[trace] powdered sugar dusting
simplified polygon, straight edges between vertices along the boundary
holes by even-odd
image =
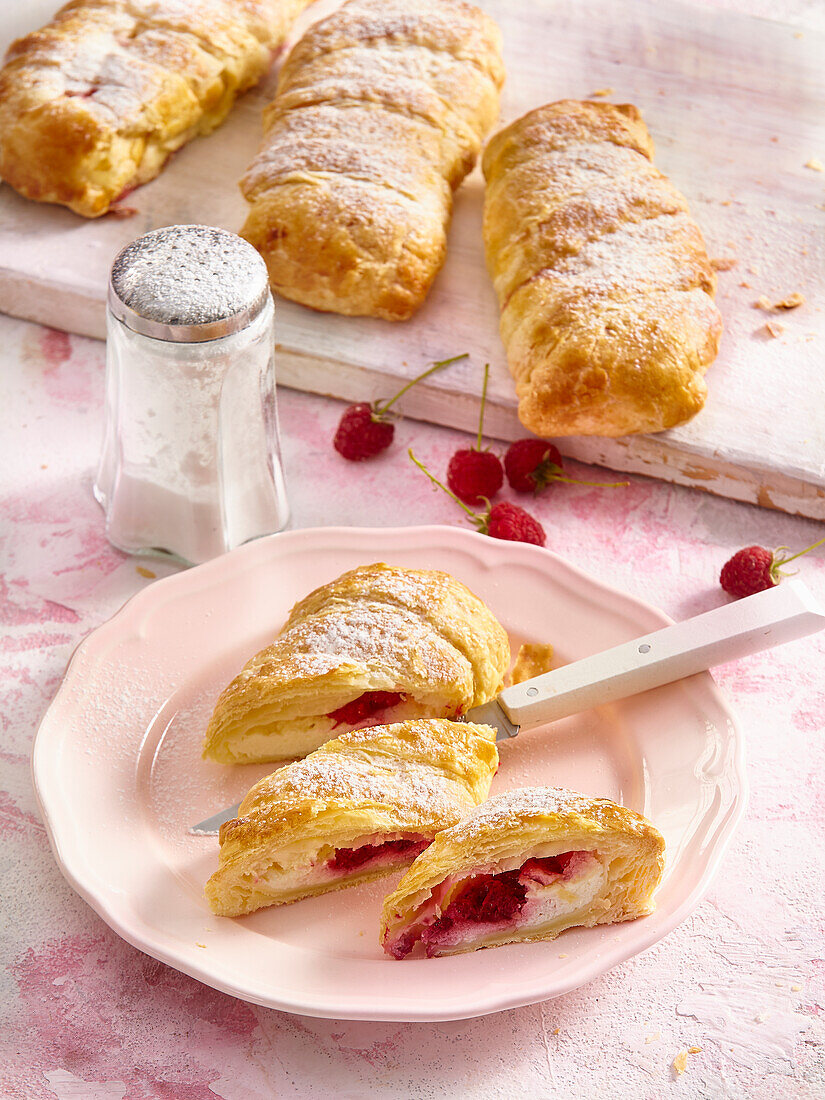
[[[530,788],[518,788],[498,794],[473,810],[455,826],[443,834],[444,842],[454,846],[472,842],[476,837],[491,830],[502,833],[520,826],[525,817],[543,818],[548,815],[574,813],[598,821],[605,809],[610,813],[624,809],[608,799],[593,799],[562,788],[534,787]]]
[[[455,822],[475,801],[464,779],[484,769],[483,759],[488,759],[489,778],[493,778],[490,756],[480,757],[479,751],[489,746],[491,740],[471,725],[458,725],[441,719],[380,726],[349,733],[269,776],[254,787],[242,804],[240,826],[248,819],[277,817],[279,803],[292,812],[301,801],[319,809],[385,807],[399,826],[407,827]]]

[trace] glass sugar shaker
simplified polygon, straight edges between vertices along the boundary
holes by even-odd
[[[230,232],[208,226],[175,225],[148,232],[123,249],[113,263],[108,293],[105,436],[94,494],[105,510],[107,536],[115,546],[129,552],[165,552],[195,565],[255,538],[284,528],[289,515],[280,456],[274,373],[274,310],[265,263],[250,244]]]

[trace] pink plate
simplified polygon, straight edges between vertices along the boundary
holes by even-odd
[[[704,674],[554,724],[500,745],[502,763],[493,790],[548,783],[615,799],[649,816],[665,836],[669,859],[654,915],[634,922],[566,933],[556,942],[510,946],[451,958],[394,962],[383,956],[377,938],[380,904],[395,878],[233,920],[212,916],[202,896],[203,883],[217,864],[217,839],[188,835],[188,825],[239,799],[269,766],[225,767],[200,759],[202,733],[218,693],[246,659],[270,640],[296,599],[348,569],[375,561],[448,570],[485,599],[510,633],[514,650],[525,640],[553,642],[559,662],[571,661],[648,632],[670,621],[662,612],[594,580],[547,550],[495,540],[454,527],[393,529],[320,529],[293,531],[260,540],[199,567],[159,581],[143,591],[81,645],[39,730],[33,753],[34,783],[56,857],[70,883],[117,933],[144,952],[217,988],[254,1003],[313,1016],[400,1021],[431,1021],[467,1018],[539,1001],[567,992],[659,941],[696,907],[744,809],[746,790],[741,731],[709,675]]]

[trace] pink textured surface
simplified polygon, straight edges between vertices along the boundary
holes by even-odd
[[[672,1091],[688,1097],[816,1097],[823,1093],[822,851],[814,841],[825,822],[823,638],[804,641],[721,668],[715,676],[739,712],[750,738],[751,808],[709,896],[691,918],[658,947],[575,993],[539,1006],[463,1023],[416,1026],[308,1020],[244,1005],[152,961],[117,939],[64,883],[49,851],[32,793],[27,759],[33,732],[59,681],[73,646],[148,580],[137,566],[164,575],[171,566],[128,558],[109,548],[90,488],[102,421],[103,347],[3,318],[1,363],[5,393],[3,544],[1,590],[4,788],[0,809],[5,904],[0,1081],[4,1097],[118,1097],[126,1100],[285,1097],[482,1097],[603,1095],[621,1072],[626,1096],[655,1099]],[[721,603],[715,576],[728,554],[746,542],[803,547],[822,534],[813,523],[637,478],[628,489],[606,490],[560,485],[534,504],[552,547],[596,575],[656,603],[678,619]],[[467,436],[406,421],[398,425],[396,446],[374,462],[348,465],[330,449],[340,404],[282,390],[280,399],[285,458],[295,525],[461,523],[459,512],[404,457],[409,444],[438,472]],[[825,559],[815,556],[802,562],[802,576],[825,598]],[[677,1051],[698,1045],[678,1083],[670,1066]]]

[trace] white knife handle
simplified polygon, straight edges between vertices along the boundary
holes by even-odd
[[[708,669],[716,665],[808,635],[825,627],[825,611],[801,581],[794,580],[726,605],[510,687],[499,694],[498,701],[512,721],[524,728],[536,726],[659,686]]]

